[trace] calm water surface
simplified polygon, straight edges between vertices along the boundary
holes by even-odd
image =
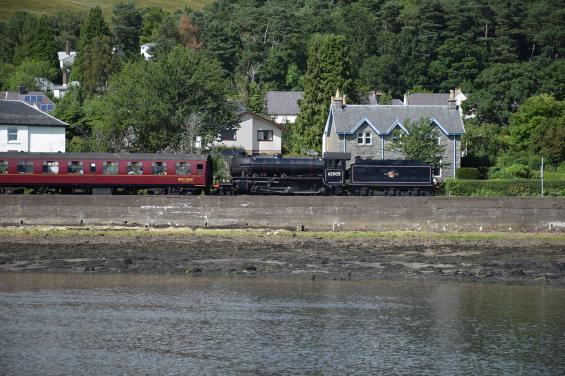
[[[272,279],[218,278],[112,275],[0,274],[0,375],[107,375],[111,374],[154,375],[348,375],[352,374],[433,375],[484,374],[491,375],[565,375],[565,289],[547,287],[378,281],[304,281]]]

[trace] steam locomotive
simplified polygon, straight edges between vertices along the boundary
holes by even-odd
[[[325,153],[322,158],[287,158],[280,155],[270,156],[245,156],[233,158],[231,162],[231,179],[213,186],[213,162],[210,155],[169,154],[87,153],[31,153],[9,152],[0,154],[0,193],[22,193],[26,191],[35,193],[128,194],[192,194],[209,193],[216,187],[218,193],[228,195],[241,194],[334,195],[432,195],[434,186],[431,166],[420,161],[355,159],[348,167],[350,153]]]
[[[271,157],[257,156],[234,158],[231,164],[231,181],[220,184],[220,192],[224,194],[279,194],[312,195],[324,194],[335,195],[347,194],[358,195],[432,195],[434,186],[432,170],[431,165],[419,161],[405,160],[375,160],[358,158],[347,168],[347,163],[350,159],[350,153],[325,153],[322,158],[287,158],[277,155]]]

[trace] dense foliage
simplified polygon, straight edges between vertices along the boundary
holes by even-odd
[[[541,194],[541,181],[537,179],[507,179],[501,180],[497,179],[487,180],[467,180],[449,179],[445,181],[445,194],[451,196],[485,196],[502,197],[507,196],[530,197],[539,197]],[[544,196],[553,197],[561,197],[565,196],[565,180],[544,180]]]
[[[339,89],[353,102],[361,102],[370,90],[380,90],[388,97],[400,97],[407,92],[443,92],[459,86],[470,99],[464,103],[465,112],[476,117],[466,124],[465,161],[471,167],[491,168],[493,174],[502,173],[516,163],[533,170],[542,155],[552,165],[563,163],[563,104],[565,88],[565,0],[504,0],[492,2],[480,0],[217,0],[203,10],[180,9],[173,14],[158,7],[139,8],[128,2],[116,5],[110,18],[105,20],[97,7],[86,15],[63,11],[41,19],[22,11],[0,25],[0,84],[3,89],[14,89],[18,84],[35,85],[30,76],[41,75],[56,81],[60,80],[55,52],[62,51],[67,40],[79,54],[72,76],[81,82],[80,90],[58,104],[56,115],[72,123],[71,144],[81,149],[126,147],[123,142],[116,144],[99,134],[110,133],[120,139],[128,127],[127,116],[108,112],[111,104],[117,104],[116,89],[127,86],[132,92],[120,99],[125,107],[130,98],[137,130],[135,150],[157,150],[164,144],[174,144],[175,124],[190,111],[196,111],[205,118],[202,128],[207,135],[234,124],[225,114],[236,101],[258,112],[265,111],[261,98],[267,90],[305,90],[305,95],[298,121],[286,138],[287,148],[295,152],[320,148],[321,135],[331,96]],[[170,87],[146,76],[148,71],[166,80],[156,65],[182,55],[178,48],[194,51],[185,57],[205,62],[207,66],[191,71],[191,88],[213,76],[222,77],[201,93],[182,91],[178,86],[188,81],[174,82],[187,67],[168,70]],[[139,43],[155,42],[152,62],[140,63]],[[185,95],[161,107],[158,103],[172,100],[173,95]],[[211,119],[211,108],[222,114]],[[54,67],[56,72],[46,70],[45,66]]]

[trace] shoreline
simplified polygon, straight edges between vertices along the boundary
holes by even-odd
[[[254,276],[327,280],[355,279],[366,280],[392,279],[511,283],[540,283],[565,287],[565,234],[548,232],[534,233],[389,231],[327,231],[321,232],[256,229],[205,229],[108,226],[14,226],[0,228],[0,272],[107,273],[119,273]]]

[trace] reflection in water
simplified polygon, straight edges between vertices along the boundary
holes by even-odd
[[[565,359],[560,352],[565,346],[565,289],[536,286],[519,286],[369,281],[304,281],[300,280],[109,275],[0,274],[0,373],[21,375],[46,374],[83,374],[87,375],[124,374],[306,374],[310,375],[375,374],[561,374],[565,373]]]

